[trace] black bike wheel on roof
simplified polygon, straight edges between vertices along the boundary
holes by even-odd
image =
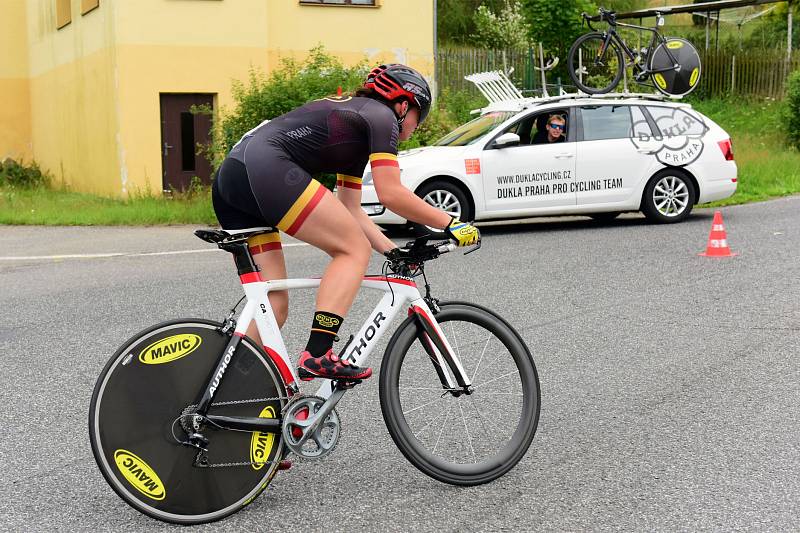
[[[199,319],[184,319],[158,324],[138,334],[124,344],[107,363],[94,388],[89,413],[89,434],[95,459],[105,479],[123,500],[142,513],[163,521],[182,524],[194,524],[215,521],[241,509],[262,492],[276,473],[283,446],[280,434],[219,430],[206,425],[202,431],[208,439],[209,464],[255,462],[244,466],[206,467],[192,466],[197,450],[178,443],[172,435],[187,436],[177,419],[187,407],[197,402],[229,338],[220,332],[221,324]],[[284,400],[241,403],[226,403],[241,400],[286,397],[285,387],[274,362],[245,337],[237,349],[214,396],[209,414],[279,418]]]
[[[412,316],[405,320],[390,340],[381,367],[379,394],[383,416],[391,436],[402,453],[415,467],[430,477],[449,484],[467,486],[491,482],[511,470],[527,452],[537,429],[540,405],[539,380],[532,357],[518,333],[499,316],[482,307],[462,302],[443,303],[436,319],[473,381],[474,394],[457,397],[445,393],[429,358],[418,338],[420,332]]]
[[[658,72],[651,75],[654,86],[665,95],[675,97],[682,97],[692,92],[699,84],[702,71],[701,61],[698,51],[689,41],[679,38],[667,38],[665,42],[658,45],[653,51],[650,57],[649,70],[655,70],[668,69],[674,66],[673,57],[680,66],[680,70],[668,70],[664,72]]]
[[[571,79],[578,89],[587,94],[602,94],[610,92],[618,85],[622,77],[624,68],[624,61],[622,53],[613,39],[605,46],[606,36],[599,32],[583,34],[573,44],[568,55],[567,69]]]

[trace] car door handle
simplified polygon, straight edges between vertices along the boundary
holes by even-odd
[[[570,158],[574,157],[574,154],[570,153],[561,153],[555,155],[555,158],[559,159]]]

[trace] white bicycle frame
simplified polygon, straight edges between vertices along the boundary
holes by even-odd
[[[441,376],[451,390],[470,386],[471,382],[458,357],[446,338],[434,315],[412,279],[391,275],[387,276],[366,276],[361,283],[362,288],[380,291],[385,293],[346,349],[346,353],[340,356],[362,367],[371,353],[398,313],[408,304],[408,315],[416,314],[420,319],[425,331],[423,336],[435,365],[442,371]],[[268,299],[268,292],[297,289],[314,289],[319,287],[321,280],[317,278],[309,279],[287,279],[264,281],[258,272],[239,276],[246,296],[246,303],[238,318],[234,333],[243,337],[250,322],[254,319],[265,351],[277,366],[288,387],[298,380],[294,363],[289,356]],[[330,380],[324,380],[316,394],[327,400],[333,392]],[[456,370],[456,377],[447,369]]]

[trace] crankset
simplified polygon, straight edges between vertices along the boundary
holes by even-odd
[[[301,395],[293,398],[286,406],[283,411],[283,419],[282,432],[285,444],[290,451],[299,456],[308,459],[319,459],[331,453],[338,443],[341,430],[340,420],[335,410],[335,404],[338,400],[335,395],[326,400],[317,396]]]

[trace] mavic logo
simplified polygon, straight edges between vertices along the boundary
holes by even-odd
[[[114,454],[115,463],[120,471],[128,482],[140,492],[149,498],[156,500],[163,500],[165,497],[165,489],[163,484],[158,476],[152,468],[144,461],[133,453],[123,449],[117,449]]]
[[[273,448],[275,436],[275,433],[264,433],[257,431],[252,433],[251,442],[251,451],[250,455],[253,470],[260,470],[266,462]],[[275,410],[272,406],[268,406],[263,409],[259,415],[260,418],[275,418]]]
[[[186,356],[195,351],[200,345],[202,341],[200,336],[193,334],[179,334],[162,339],[148,346],[140,353],[138,358],[140,362],[151,365],[171,362]]]

